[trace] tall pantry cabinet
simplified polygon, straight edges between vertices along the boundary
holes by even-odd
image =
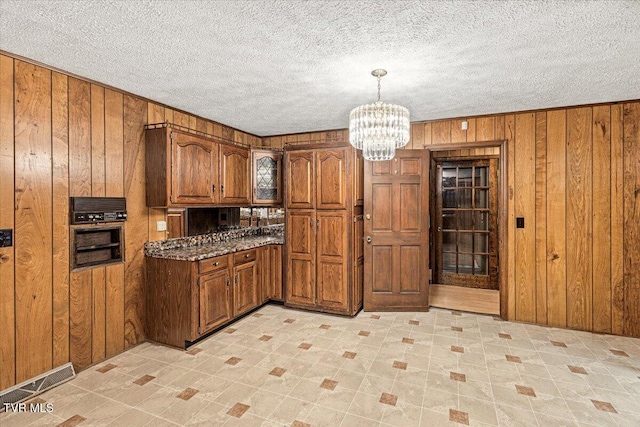
[[[285,249],[286,267],[285,304],[289,306],[339,314],[355,315],[362,306],[363,253],[362,248],[363,161],[360,153],[349,146],[334,146],[323,148],[313,148],[308,145],[285,148],[285,167],[286,245]]]

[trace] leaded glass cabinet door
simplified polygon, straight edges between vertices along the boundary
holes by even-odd
[[[489,289],[498,289],[497,265],[498,261],[497,240],[497,159],[480,159],[471,161],[438,161],[437,166],[436,213],[435,224],[436,260],[435,283],[440,284]]]
[[[252,195],[252,205],[275,205],[280,204],[282,200],[281,193],[281,187],[282,153],[269,150],[252,150],[253,165],[252,182],[253,186]]]

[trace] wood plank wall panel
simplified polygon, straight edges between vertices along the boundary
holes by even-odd
[[[106,184],[105,173],[105,109],[104,88],[92,83],[90,87],[91,93],[90,103],[91,117],[91,197],[104,197]],[[106,318],[105,295],[105,267],[99,267],[91,270],[92,278],[92,319],[91,323],[92,354],[91,361],[105,359],[105,336]]]
[[[516,272],[515,267],[515,250],[516,246],[515,235],[515,182],[517,179],[515,172],[515,115],[507,115],[504,120],[504,128],[501,132],[509,142],[507,158],[507,210],[508,214],[507,221],[507,245],[509,249],[507,256],[507,281],[510,285],[509,287],[507,305],[506,307],[501,307],[501,315],[505,316],[509,319],[515,318],[516,314],[516,301],[515,276]]]
[[[68,82],[69,102],[69,188],[70,196],[91,196],[92,175],[91,170],[92,163],[91,152],[91,89],[89,83],[75,78],[69,78]],[[91,269],[70,273],[70,360],[80,369],[90,366],[92,361],[92,320],[93,286]]]
[[[148,212],[145,200],[144,141],[144,127],[147,117],[147,104],[144,100],[128,95],[124,95],[124,191],[128,202],[127,207],[128,219],[125,225],[126,244],[125,253],[127,260],[125,272],[125,338],[126,348],[144,341],[144,319],[145,305],[144,286],[145,282],[144,265],[144,253],[140,249],[148,239],[148,228],[137,226],[148,222]]]
[[[566,264],[567,260],[566,237],[566,110],[555,110],[547,112],[547,203],[546,207],[547,229],[547,324],[556,327],[566,327],[567,323],[566,304],[567,296],[567,281]]]
[[[605,333],[611,332],[611,226],[611,141],[610,106],[595,106],[593,110],[592,132],[593,148],[592,173],[593,190],[592,209],[593,232],[592,237],[593,258],[592,279],[593,286],[592,303],[592,322],[594,331]]]
[[[592,217],[590,213],[592,206],[592,108],[567,109],[567,252],[573,255],[567,259],[567,275],[568,279],[567,296],[567,327],[583,330],[591,330],[592,324],[592,294],[593,290],[592,273]]]
[[[547,281],[546,277],[547,269],[547,240],[546,242],[547,224],[546,212],[547,204],[547,183],[546,179],[547,169],[547,129],[546,112],[536,113],[535,146],[535,267],[536,313],[536,322],[546,324],[547,320]]]
[[[106,159],[105,192],[107,197],[124,197],[124,172],[123,101],[123,94],[106,88],[105,93],[105,155]],[[110,357],[124,350],[124,264],[106,266],[105,273],[105,356]],[[94,364],[101,359],[94,359]]]
[[[623,120],[622,105],[611,105],[611,275],[612,297],[612,318],[611,333],[618,334],[623,334],[624,314],[624,233],[623,229],[624,215],[623,156]],[[630,256],[638,256],[637,252],[629,251]]]
[[[52,301],[52,226],[51,111],[51,71],[20,61],[15,61],[15,125],[14,129],[15,159],[15,232],[14,239],[16,263],[15,269],[16,351],[20,356],[16,358],[16,381],[21,382],[52,368],[52,320],[53,316]]]
[[[536,139],[536,122],[534,112],[515,115],[515,140],[514,147],[515,151],[514,160],[518,167],[514,185],[515,201],[515,216],[524,218],[526,227],[515,230],[515,293],[516,303],[515,319],[521,321],[536,322],[536,278],[535,233],[536,229],[535,204],[535,189],[536,175],[535,171]]]
[[[0,55],[0,228],[7,229],[14,229],[14,129],[14,59]],[[0,339],[0,390],[7,388],[15,383],[15,293],[14,270],[15,265],[14,246],[0,249],[0,323],[2,327],[2,339]]]
[[[624,304],[624,326],[623,331],[624,335],[640,336],[640,257],[638,253],[640,246],[640,103],[624,104],[623,119],[624,144],[623,148],[624,188],[624,246],[625,250],[624,259],[624,281],[625,285]]]
[[[174,110],[156,103],[145,101],[99,85],[0,55],[0,228],[15,229],[15,247],[0,248],[0,323],[3,329],[0,344],[0,390],[72,360],[79,371],[143,341],[144,307],[143,294],[144,288],[143,242],[164,237],[164,232],[155,232],[155,221],[166,218],[164,210],[146,209],[144,193],[144,124],[174,120]],[[125,227],[125,263],[70,273],[70,251],[69,196],[99,196],[126,196],[130,215]],[[261,145],[261,139],[214,122],[177,112],[178,121],[195,132],[216,133],[255,145]],[[19,185],[18,191],[14,191],[14,178]],[[21,290],[16,300],[16,284]]]
[[[53,199],[53,347],[53,366],[59,366],[69,361],[69,345],[70,341],[69,326],[69,263],[70,259],[69,232],[69,164],[68,93],[68,76],[53,71],[52,76],[52,135]]]

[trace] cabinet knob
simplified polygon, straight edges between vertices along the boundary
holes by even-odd
[[[219,261],[218,263],[217,261],[212,264],[214,266],[218,266],[219,265]]]
[[[371,243],[372,242],[372,238],[371,236],[367,236],[366,239],[367,243]]]
[[[244,258],[249,258],[250,255],[248,254],[244,254]]]
[[[370,214],[366,214],[365,217],[368,221],[369,220],[371,219],[371,215]]]

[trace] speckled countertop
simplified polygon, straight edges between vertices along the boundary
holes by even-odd
[[[161,250],[149,250],[146,255],[151,257],[178,260],[196,261],[232,253],[272,244],[283,244],[284,239],[283,236],[250,236],[237,239],[203,245],[189,247]]]
[[[284,244],[283,225],[277,226],[254,227],[191,237],[173,239],[157,242],[149,242],[145,244],[145,255],[150,257],[189,261],[197,261],[236,252],[252,249],[257,247],[275,244]]]

